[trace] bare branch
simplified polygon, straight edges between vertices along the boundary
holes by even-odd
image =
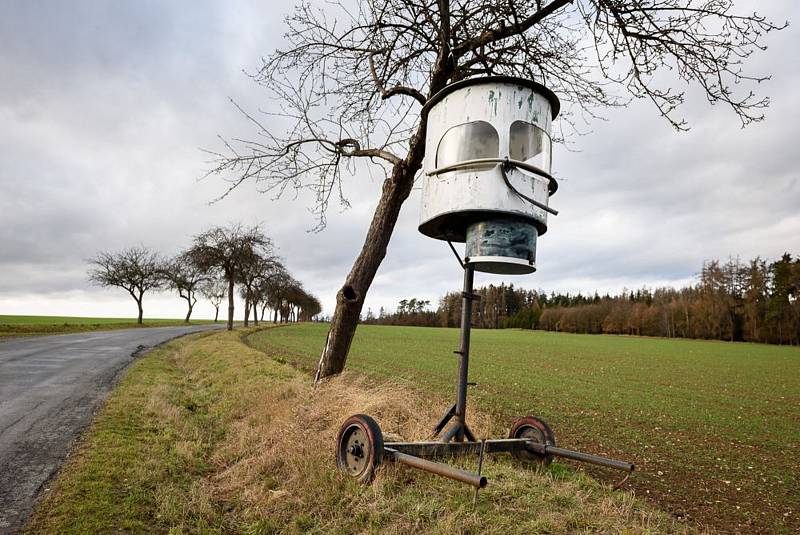
[[[224,176],[229,188],[221,197],[247,181],[274,197],[311,191],[319,230],[325,226],[325,214],[331,202],[349,206],[343,192],[343,180],[364,166],[357,161],[373,163],[381,173],[395,181],[417,171],[412,164],[424,150],[424,115],[417,107],[449,83],[471,77],[498,74],[538,80],[554,90],[564,104],[559,124],[554,125],[560,141],[580,133],[607,108],[626,105],[631,99],[646,98],[677,130],[689,127],[678,113],[685,98],[676,81],[699,87],[711,103],[723,102],[746,124],[761,120],[769,99],[755,95],[756,86],[768,77],[744,72],[745,63],[753,52],[763,50],[765,34],[784,28],[757,14],[737,14],[732,0],[518,0],[366,0],[353,6],[333,1],[323,10],[302,1],[287,18],[286,46],[263,59],[261,67],[249,76],[268,91],[277,111],[250,112],[237,107],[255,131],[246,139],[223,139],[223,150],[213,151],[210,174]],[[407,166],[403,173],[393,173],[400,164]]]
[[[417,90],[412,88],[398,85],[387,91],[380,80],[376,72],[373,58],[374,54],[372,52],[369,56],[370,71],[373,77],[373,79],[381,95],[382,100],[386,100],[397,95],[404,95],[409,96],[417,100],[420,104],[424,105],[427,101],[424,95]]]
[[[553,0],[545,6],[541,8],[541,3],[537,2],[537,8],[535,12],[528,17],[521,21],[515,21],[514,24],[507,26],[504,23],[496,27],[488,28],[475,37],[465,40],[453,49],[453,54],[458,57],[490,44],[525,32],[540,22],[560,9],[575,1],[573,0]],[[513,8],[513,1],[508,4]]]

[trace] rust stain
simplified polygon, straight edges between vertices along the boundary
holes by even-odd
[[[494,90],[489,90],[488,96],[488,100],[490,105],[493,109],[494,114],[497,115],[497,106],[499,98],[501,93],[498,91],[496,95]]]

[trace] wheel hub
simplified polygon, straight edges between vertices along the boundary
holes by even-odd
[[[354,475],[361,474],[367,467],[366,457],[369,451],[369,447],[366,434],[360,427],[355,426],[348,432],[346,447],[346,458],[345,463],[348,470]]]
[[[348,451],[349,454],[355,457],[360,458],[364,456],[364,453],[362,445],[358,443],[353,443],[350,447]]]

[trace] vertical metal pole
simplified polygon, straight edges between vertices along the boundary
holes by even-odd
[[[481,445],[479,457],[477,473],[480,479],[481,476],[483,463],[484,459],[486,444],[486,440],[485,438],[481,440]],[[473,505],[477,505],[479,491],[479,487],[476,487],[473,499]]]
[[[464,269],[464,281],[462,297],[461,337],[459,354],[460,358],[455,418],[458,430],[454,438],[459,442],[464,440],[464,431],[466,423],[466,407],[468,372],[470,337],[472,310],[474,270],[473,266],[467,264]]]

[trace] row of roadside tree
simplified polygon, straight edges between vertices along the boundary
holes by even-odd
[[[100,286],[125,289],[136,302],[138,309],[138,323],[142,324],[144,295],[149,292],[171,290],[187,303],[185,322],[189,322],[198,297],[206,297],[215,308],[215,323],[218,319],[220,307],[227,297],[228,308],[227,327],[233,329],[236,290],[244,303],[244,325],[248,326],[251,318],[256,326],[270,310],[273,322],[309,321],[321,312],[321,305],[317,298],[306,291],[301,283],[290,274],[283,261],[276,253],[273,242],[260,226],[247,227],[237,224],[214,227],[196,236],[188,248],[171,257],[164,257],[156,251],[142,246],[135,246],[116,252],[99,252],[90,262],[89,281]]]

